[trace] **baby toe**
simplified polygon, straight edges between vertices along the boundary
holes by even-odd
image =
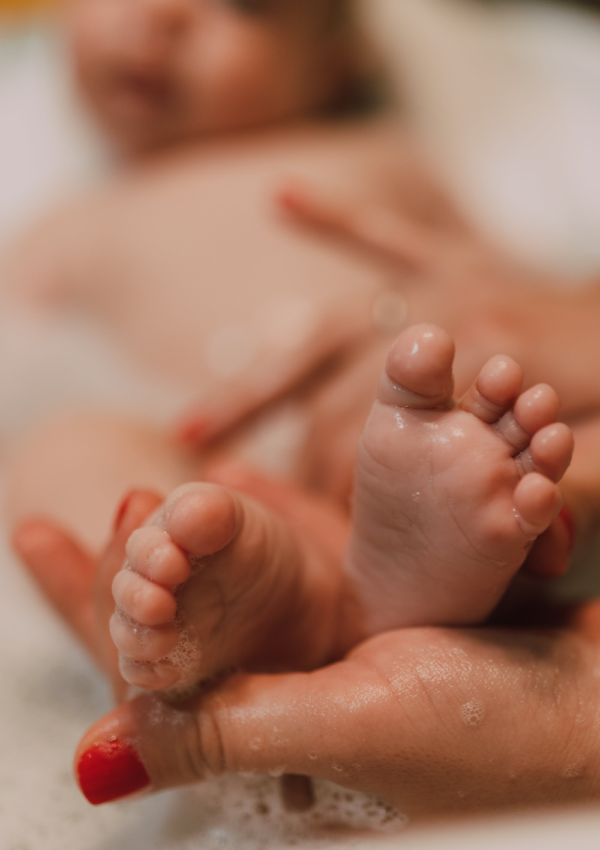
[[[177,604],[173,594],[167,589],[146,579],[137,573],[127,569],[122,569],[115,577],[112,588],[116,607],[134,621],[147,626],[158,626],[170,622],[176,614]]]
[[[511,411],[507,412],[497,423],[496,429],[512,450],[513,455],[522,451],[529,445],[532,435],[544,427],[554,422],[559,412],[560,404],[557,393],[549,386],[544,384],[540,384],[520,395]]]
[[[120,653],[130,659],[137,662],[155,662],[163,658],[176,648],[179,638],[179,634],[174,626],[151,627],[145,626],[127,619],[120,613],[115,613],[110,620],[110,631],[112,639]]]
[[[519,455],[519,462],[524,473],[538,472],[555,482],[560,481],[567,469],[571,461],[574,445],[574,438],[571,430],[565,423],[555,423],[539,430],[531,439],[529,447]]]
[[[559,488],[548,478],[536,472],[532,472],[523,477],[515,489],[514,502],[518,521],[522,530],[527,536],[536,537],[546,530],[560,510],[562,503],[562,498]]]
[[[191,570],[188,559],[185,554],[172,540],[169,534],[160,528],[151,526],[137,529],[129,538],[126,548],[128,563],[132,570],[142,575],[151,581],[173,588],[185,582],[189,577]]]
[[[129,684],[146,690],[157,691],[172,687],[180,681],[181,675],[178,670],[167,662],[153,663],[137,662],[124,656],[119,657],[119,669],[122,676]]]
[[[472,385],[462,398],[459,406],[464,410],[476,416],[484,422],[491,424],[497,422],[512,406],[522,386],[523,374],[520,366],[510,357],[498,355],[487,362]]]
[[[238,513],[235,498],[224,488],[214,484],[200,483],[179,488],[167,502],[167,516],[166,529],[174,543],[190,554],[196,556],[205,556],[213,554],[229,544],[237,533]]]
[[[381,403],[417,409],[433,409],[449,403],[452,397],[453,389],[452,367],[455,350],[453,341],[445,331],[435,325],[427,324],[419,324],[406,329],[396,340],[390,352],[380,384],[378,397]]]
[[[514,414],[521,427],[530,435],[534,434],[542,428],[555,422],[560,410],[560,401],[557,393],[552,387],[546,384],[538,384],[520,395],[514,406]]]

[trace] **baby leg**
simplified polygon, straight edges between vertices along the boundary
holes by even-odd
[[[520,395],[522,373],[513,360],[500,356],[489,361],[458,405],[452,405],[454,345],[448,336],[434,325],[419,325],[406,330],[393,345],[370,416],[361,439],[357,461],[352,539],[347,553],[346,570],[362,603],[366,631],[372,633],[400,626],[468,624],[482,621],[496,605],[536,537],[546,529],[560,508],[561,496],[556,484],[569,465],[573,444],[569,427],[555,422],[559,402],[552,388],[542,384]]]

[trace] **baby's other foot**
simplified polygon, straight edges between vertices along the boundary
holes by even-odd
[[[454,344],[444,331],[433,325],[418,325],[406,330],[395,342],[382,377],[378,396],[360,441],[356,471],[353,530],[345,566],[360,598],[369,634],[401,626],[468,624],[482,621],[496,605],[536,537],[547,528],[561,507],[561,495],[557,485],[570,461],[573,445],[572,433],[566,425],[555,422],[559,407],[557,395],[548,385],[539,385],[521,394],[522,374],[519,366],[508,357],[496,356],[484,366],[474,384],[455,407],[452,402]]]
[[[319,580],[327,566],[299,543],[281,519],[250,499],[213,484],[194,483],[176,489],[150,523],[134,532],[127,543],[127,561],[112,585],[117,609],[111,620],[111,634],[120,654],[120,670],[127,682],[148,690],[186,689],[201,680],[235,666],[265,669],[289,667],[308,669],[322,662],[332,637],[327,632],[333,619],[325,614],[330,601]]]

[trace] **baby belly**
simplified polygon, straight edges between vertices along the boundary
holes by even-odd
[[[283,219],[270,199],[284,175],[302,167],[293,160],[275,163],[272,157],[239,161],[233,157],[199,165],[156,181],[142,194],[132,193],[121,204],[111,232],[106,233],[97,267],[98,301],[118,335],[145,364],[180,381],[190,381],[197,387],[206,383],[243,376],[245,371],[269,358],[285,356],[300,346],[323,319],[347,308],[356,299],[364,299],[381,288],[384,272],[370,259],[333,238],[322,238]],[[314,177],[319,186],[323,178],[319,170]],[[350,183],[347,165],[342,176]]]

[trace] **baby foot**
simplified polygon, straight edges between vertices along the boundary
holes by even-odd
[[[203,679],[237,665],[265,669],[310,668],[323,662],[332,637],[326,633],[333,618],[326,607],[332,605],[333,593],[320,578],[327,575],[327,566],[299,543],[282,520],[252,500],[217,485],[199,483],[182,486],[173,492],[151,523],[132,533],[127,545],[127,561],[112,585],[117,609],[111,620],[111,634],[120,654],[120,671],[127,682],[147,690],[186,689]]]
[[[432,325],[420,325],[407,329],[393,345],[375,402],[360,442],[356,469],[353,532],[345,567],[360,597],[369,634],[400,626],[468,624],[482,621],[493,609],[524,560],[533,540],[548,527],[562,505],[557,484],[569,465],[573,444],[570,428],[555,421],[559,406],[557,395],[548,385],[539,385],[519,395],[522,382],[521,368],[509,357],[497,356],[485,365],[472,387],[455,407],[452,403],[454,343],[442,330]]]

